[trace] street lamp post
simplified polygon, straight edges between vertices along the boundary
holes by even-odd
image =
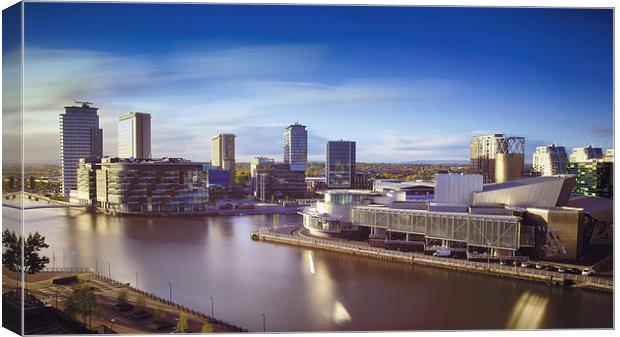
[[[111,266],[110,262],[106,263],[108,264],[108,276],[111,280]]]
[[[138,277],[138,273],[136,270],[135,274],[136,282],[136,289],[139,289]]]
[[[263,332],[266,332],[266,328],[265,321],[266,320],[265,317],[265,313],[260,313],[262,314],[263,324]]]
[[[95,258],[95,273],[98,273],[98,260],[99,259]]]
[[[211,304],[211,317],[214,318],[214,300],[212,296],[210,296]]]
[[[169,294],[170,302],[172,302],[172,284],[173,283],[169,282]]]
[[[115,319],[113,317],[110,321],[111,324],[110,329],[113,330],[113,324],[115,323]]]

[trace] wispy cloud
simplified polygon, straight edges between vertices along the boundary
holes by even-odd
[[[254,155],[268,155],[278,159],[282,157],[282,133],[285,126],[304,117],[316,118],[315,123],[309,126],[309,157],[314,160],[323,158],[325,140],[341,137],[329,133],[330,121],[344,113],[350,113],[352,119],[357,114],[393,109],[393,104],[441,100],[459,87],[450,81],[405,81],[397,79],[376,79],[354,78],[334,83],[318,80],[310,80],[301,75],[310,74],[321,67],[328,49],[318,45],[276,45],[272,46],[240,46],[217,49],[210,47],[173,53],[163,58],[120,55],[84,50],[27,49],[25,78],[26,100],[24,119],[24,134],[27,151],[26,162],[53,162],[57,160],[58,147],[57,128],[58,114],[75,99],[87,99],[95,102],[100,109],[100,119],[104,132],[104,154],[116,155],[116,122],[118,115],[130,111],[143,111],[153,114],[153,155],[158,156],[180,156],[196,160],[210,160],[210,138],[217,133],[230,132],[237,134],[237,148],[238,160],[248,160]],[[412,147],[418,146],[420,155],[430,152],[420,152],[427,140],[419,138],[420,145],[400,137],[392,155],[399,157],[416,152]],[[378,141],[386,137],[376,134]]]
[[[609,137],[613,136],[613,134],[614,130],[612,126],[595,126],[587,129],[588,132],[600,137]]]

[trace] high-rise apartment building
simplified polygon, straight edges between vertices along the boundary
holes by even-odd
[[[235,171],[235,134],[220,134],[212,138],[211,155],[211,165],[226,170],[233,172]]]
[[[560,146],[555,146],[554,144],[545,146],[537,147],[533,156],[533,170],[543,176],[557,175],[566,173],[566,166],[568,163],[567,155],[564,147]]]
[[[570,162],[585,162],[597,159],[603,159],[603,152],[601,148],[597,148],[590,146],[587,147],[573,148],[569,158]]]
[[[326,147],[326,168],[325,168],[327,184],[327,188],[352,188],[354,178],[356,170],[355,168],[356,158],[356,143],[352,141],[341,141],[328,141]]]
[[[296,123],[287,127],[284,133],[284,163],[289,164],[292,171],[305,171],[307,167],[307,153],[308,151],[307,134],[306,126]]]
[[[150,159],[152,155],[151,152],[151,115],[147,113],[133,112],[120,116],[118,122],[118,133],[117,137],[118,149],[118,157],[125,158]]]
[[[605,162],[598,160],[590,160],[592,161],[570,162],[567,166],[567,173],[572,174],[576,176],[576,182],[572,194],[575,195],[594,196],[606,198],[613,198],[613,163],[609,162]]]
[[[470,144],[470,162],[472,173],[481,174],[485,183],[503,182],[522,178],[524,173],[524,143],[525,141],[523,137],[508,137],[503,134],[489,134],[474,137]]]
[[[91,106],[91,102],[75,102],[83,104],[80,106],[65,106],[65,113],[59,115],[60,157],[62,180],[62,191],[64,196],[69,196],[71,190],[77,189],[77,172],[80,158],[85,158],[90,160],[102,157],[103,153],[103,130],[99,128],[99,123],[98,108]]]

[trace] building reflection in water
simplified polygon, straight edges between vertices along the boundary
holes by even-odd
[[[315,264],[314,251],[306,250],[307,260],[307,266],[309,272],[316,281],[309,282],[310,292],[310,299],[316,304],[315,309],[324,315],[326,320],[332,320],[337,326],[351,321],[352,317],[342,302],[336,299],[335,281],[333,280],[328,267],[322,259],[317,259]],[[324,304],[332,302],[331,310],[326,310]]]
[[[511,329],[535,329],[540,328],[545,315],[548,302],[548,299],[530,292],[525,292],[518,299],[510,315],[506,328]]]

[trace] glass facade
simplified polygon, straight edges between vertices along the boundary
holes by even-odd
[[[576,182],[572,193],[573,195],[594,196],[606,198],[613,198],[613,163],[609,162],[592,161],[588,162],[573,162],[568,164],[566,173],[576,175]]]
[[[353,181],[355,173],[356,151],[355,142],[349,141],[331,141],[327,143],[326,152],[326,176],[328,188],[352,188]]]

